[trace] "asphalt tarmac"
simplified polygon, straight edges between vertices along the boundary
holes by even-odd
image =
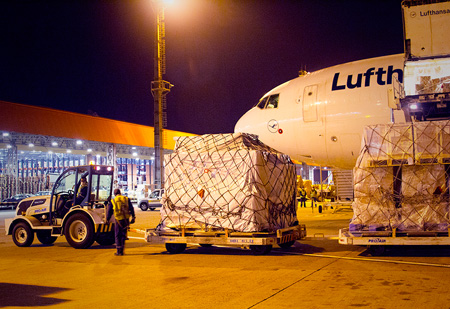
[[[308,240],[299,241],[290,249],[274,248],[268,255],[254,256],[250,250],[226,247],[215,247],[205,248],[190,244],[183,254],[169,254],[161,244],[148,244],[135,233],[127,243],[124,256],[114,256],[115,246],[103,247],[94,244],[90,249],[76,250],[68,245],[64,237],[60,237],[55,244],[48,246],[42,245],[36,240],[30,248],[20,248],[15,246],[10,236],[4,234],[4,218],[14,216],[11,210],[0,210],[0,308],[215,308],[449,308],[450,300],[448,289],[450,282],[450,249],[446,246],[406,246],[391,248],[383,257],[371,257],[366,247],[339,245],[334,237],[338,235],[339,228],[347,227],[352,214],[351,210],[345,209],[333,213],[329,210],[321,214],[315,209],[308,208],[299,209],[298,215],[300,223],[307,224]],[[136,209],[137,221],[133,228],[141,229],[155,227],[159,221],[159,211],[146,212]]]

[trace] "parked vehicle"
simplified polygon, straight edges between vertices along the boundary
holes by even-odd
[[[128,197],[132,202],[133,203],[137,202],[137,198],[136,191],[132,190],[126,190],[124,193],[124,195]]]
[[[18,194],[3,200],[0,205],[1,207],[5,207],[15,209],[20,201],[28,197],[33,196],[29,194]]]
[[[156,189],[150,194],[149,198],[145,198],[140,200],[138,204],[138,206],[142,211],[146,211],[149,209],[152,211],[162,206],[161,200],[164,193],[164,189]]]

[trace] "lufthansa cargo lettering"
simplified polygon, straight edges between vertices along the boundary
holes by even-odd
[[[345,84],[339,81],[340,73],[335,73],[333,80],[332,87],[332,91],[357,88],[365,87],[369,87],[371,83],[371,76],[376,76],[376,81],[378,85],[392,84],[394,72],[397,76],[397,80],[401,83],[403,82],[403,71],[400,69],[396,69],[392,66],[388,66],[387,70],[382,67],[375,69],[374,67],[367,69],[365,73],[358,73],[355,79],[353,74],[347,76],[347,80]]]
[[[450,14],[450,10],[449,9],[445,9],[443,10],[429,10],[425,12],[420,11],[420,16],[422,17],[434,15],[449,14]]]

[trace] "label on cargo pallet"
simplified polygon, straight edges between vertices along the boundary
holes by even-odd
[[[274,238],[227,238],[227,243],[231,245],[266,245],[275,244],[275,242]]]
[[[370,243],[386,243],[386,239],[380,238],[369,238],[368,241]]]
[[[254,239],[228,239],[228,242],[234,244],[232,243],[241,244],[251,244],[255,243]]]

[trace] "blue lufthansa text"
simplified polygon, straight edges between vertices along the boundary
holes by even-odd
[[[377,69],[373,67],[368,69],[367,69],[365,73],[357,73],[355,78],[353,74],[348,75],[345,83],[345,77],[341,78],[339,72],[334,74],[332,86],[332,91],[348,89],[352,89],[364,87],[369,87],[376,78],[376,84],[381,85],[392,84],[394,74],[396,74],[398,80],[401,84],[403,81],[403,70],[399,69],[395,69],[392,65],[386,69],[382,67]],[[375,78],[371,78],[372,75]]]

